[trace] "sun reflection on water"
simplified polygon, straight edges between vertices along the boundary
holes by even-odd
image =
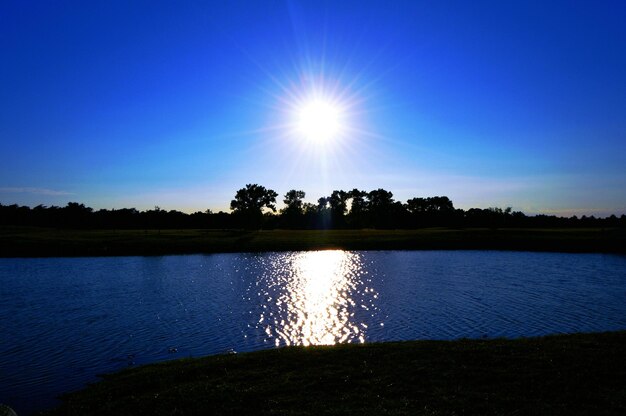
[[[261,310],[258,326],[263,328],[268,340],[276,345],[325,345],[346,342],[364,342],[367,326],[359,321],[355,315],[365,312],[374,313],[376,308],[374,302],[377,296],[374,290],[366,286],[366,281],[362,278],[365,274],[359,254],[336,250],[281,254],[272,259],[269,275],[265,276],[267,287],[266,302]]]

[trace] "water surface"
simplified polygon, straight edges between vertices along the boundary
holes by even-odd
[[[474,251],[396,251],[372,252],[314,251],[308,252],[138,257],[23,259],[0,259],[0,402],[9,404],[24,414],[53,405],[57,395],[96,380],[96,375],[139,364],[169,359],[218,353],[251,351],[278,346],[417,339],[453,339],[463,337],[515,337],[574,332],[626,329],[626,257],[617,255]]]

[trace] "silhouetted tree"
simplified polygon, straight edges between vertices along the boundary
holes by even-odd
[[[283,201],[286,205],[281,214],[281,224],[288,228],[297,228],[303,226],[303,199],[305,196],[305,192],[300,190],[291,190],[286,193]]]
[[[368,192],[368,208],[371,225],[377,228],[389,228],[391,224],[391,219],[390,215],[394,202],[392,193],[381,188]]]
[[[454,208],[452,201],[446,196],[434,196],[436,197],[427,198],[429,201],[429,210],[436,212],[453,212]]]
[[[428,209],[428,199],[420,197],[415,197],[406,201],[405,208],[406,212],[407,210],[409,220],[407,225],[411,228],[417,228],[426,226],[430,225],[428,221],[427,215]]]
[[[320,197],[317,201],[317,212],[316,219],[315,228],[322,229],[326,229],[330,228],[331,224],[331,214],[329,206],[330,197]]]
[[[252,228],[271,228],[283,226],[294,228],[339,228],[347,226],[354,228],[376,227],[381,228],[408,228],[437,226],[458,227],[526,227],[531,228],[554,227],[626,227],[626,215],[599,218],[592,216],[573,217],[568,218],[546,215],[527,216],[508,207],[504,209],[496,207],[484,209],[472,208],[467,210],[455,209],[450,198],[443,196],[410,198],[405,204],[393,200],[393,194],[383,189],[366,192],[355,189],[348,192],[337,190],[327,197],[320,198],[316,204],[303,202],[304,191],[291,190],[285,194],[285,207],[280,216],[267,212],[263,214],[264,207],[275,211],[276,192],[257,185],[248,185],[239,191],[230,205],[234,213],[204,211],[188,214],[174,210],[166,211],[156,206],[153,210],[139,211],[134,208],[94,210],[80,203],[70,202],[64,207],[39,205],[33,208],[26,206],[0,204],[0,225],[18,226],[66,227],[113,229],[152,229],[193,228],[228,229],[241,227]],[[284,221],[289,217],[288,213],[298,213],[291,222]]]
[[[350,194],[346,192],[341,190],[336,190],[332,192],[331,196],[327,198],[330,208],[330,220],[332,228],[343,228],[345,225],[345,220],[344,216],[347,210],[347,201]]]
[[[350,206],[349,212],[347,216],[350,227],[359,229],[364,227],[366,223],[367,206],[368,204],[367,197],[368,193],[364,191],[358,190],[356,188],[349,192]]]
[[[300,190],[291,190],[286,193],[283,201],[286,205],[286,209],[289,209],[301,212],[302,207],[303,203],[303,199],[306,195],[304,191]]]
[[[262,210],[265,207],[270,209],[276,212],[275,202],[278,195],[275,191],[256,184],[247,184],[245,188],[238,190],[234,198],[231,202],[230,207],[241,222],[241,225],[245,228],[250,228],[255,229],[261,226],[263,217]]]
[[[305,202],[303,205],[303,219],[302,228],[312,229],[317,227],[318,211],[318,206],[314,204]]]
[[[66,207],[62,208],[63,221],[65,226],[75,228],[84,228],[90,226],[89,222],[93,209],[84,205],[85,204],[74,202],[69,202]]]
[[[428,208],[428,203],[427,198],[416,197],[411,199],[407,200],[406,207],[407,211],[412,214],[418,214],[427,212]]]

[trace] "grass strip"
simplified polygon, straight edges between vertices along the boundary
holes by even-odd
[[[46,414],[51,415],[192,415],[212,414],[233,415],[317,415],[321,414],[404,415],[626,415],[626,331],[618,332],[551,336],[538,338],[441,341],[421,341],[341,345],[326,347],[293,347],[241,354],[179,360],[130,369],[111,375],[81,391],[64,396],[62,406]]]
[[[79,230],[26,227],[0,227],[0,257],[116,256],[127,255],[153,255],[234,252],[261,252],[329,249],[333,248],[351,250],[513,250],[536,251],[626,253],[626,229],[459,229],[437,228],[410,230],[272,230],[254,231],[232,230]]]

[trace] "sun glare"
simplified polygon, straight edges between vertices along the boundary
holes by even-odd
[[[324,178],[331,164],[336,163],[343,155],[356,150],[356,142],[362,141],[362,136],[368,133],[363,129],[359,115],[364,111],[361,106],[363,101],[357,96],[359,91],[353,91],[355,81],[347,82],[347,87],[343,86],[339,79],[332,77],[325,77],[321,74],[315,76],[303,71],[296,80],[290,80],[283,83],[276,81],[279,91],[273,94],[276,100],[272,105],[271,121],[267,130],[273,133],[272,139],[279,140],[285,151],[294,162],[293,170],[304,169],[305,164],[312,161],[325,172],[316,172]],[[332,168],[335,174],[342,169]],[[273,135],[276,130],[279,134]]]
[[[324,143],[337,137],[341,131],[341,110],[332,104],[321,100],[315,100],[306,103],[298,110],[296,124],[297,131],[300,135],[313,142]]]

